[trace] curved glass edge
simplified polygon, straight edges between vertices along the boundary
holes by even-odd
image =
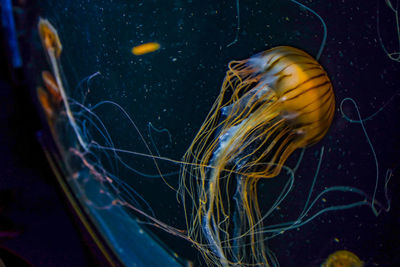
[[[71,172],[71,168],[66,161],[57,156],[60,151],[52,151],[45,141],[41,139],[43,149],[57,179],[68,200],[76,214],[105,258],[111,266],[117,266],[121,264],[124,266],[186,266],[190,265],[162,246],[159,241],[150,236],[121,206],[115,205],[110,206],[105,209],[99,209],[93,206],[85,205],[87,192],[83,194],[82,190],[75,181]],[[100,184],[90,183],[90,189],[93,193],[103,189]],[[113,201],[111,195],[104,195],[102,201]],[[91,175],[89,171],[83,168],[80,171],[82,175]],[[120,263],[115,262],[115,257],[119,259]],[[103,239],[107,242],[106,246],[102,243]],[[114,255],[109,254],[110,248]],[[87,178],[94,180],[92,176]],[[94,225],[96,229],[91,226]]]

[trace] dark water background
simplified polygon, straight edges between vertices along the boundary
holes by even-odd
[[[297,4],[289,1],[240,1],[240,29],[237,42],[227,47],[235,39],[237,24],[237,2],[230,1],[78,1],[43,1],[41,15],[49,20],[57,29],[63,45],[62,63],[69,96],[89,107],[105,100],[116,102],[132,117],[152,148],[156,146],[161,155],[173,159],[180,159],[190,144],[219,92],[229,61],[247,58],[256,53],[280,45],[290,45],[304,50],[314,56],[318,54],[323,37],[323,26],[317,17]],[[321,142],[307,150],[298,174],[292,195],[282,205],[281,217],[272,219],[290,220],[296,218],[302,209],[316,169],[321,148],[325,151],[314,195],[331,186],[344,185],[357,187],[372,196],[376,179],[376,169],[373,154],[360,124],[347,122],[340,114],[339,103],[348,96],[355,100],[364,119],[384,106],[383,110],[366,122],[365,126],[378,158],[379,176],[377,199],[385,205],[384,180],[387,169],[394,169],[394,176],[388,185],[388,191],[392,201],[392,209],[375,217],[370,208],[365,206],[344,211],[325,213],[301,228],[287,232],[270,241],[269,245],[283,266],[317,266],[332,252],[342,249],[353,251],[369,266],[395,266],[400,264],[398,189],[399,139],[399,99],[396,95],[399,91],[400,63],[389,58],[382,45],[390,52],[400,50],[394,14],[384,1],[305,1],[304,3],[322,17],[328,28],[326,44],[319,61],[331,77],[337,102],[337,112],[330,131]],[[185,228],[181,205],[176,202],[175,193],[160,180],[140,177],[121,166],[115,173],[133,186],[148,202],[159,219],[178,228]],[[133,151],[146,152],[136,131],[121,112],[109,106],[97,110],[113,138],[115,147]],[[176,252],[186,258],[195,259],[199,257],[185,242],[160,231],[152,229]],[[130,53],[132,46],[151,41],[161,43],[161,50],[137,58]],[[151,162],[142,158],[121,155],[125,162],[141,171],[152,174],[157,173]],[[351,194],[334,194],[326,196],[329,204],[340,204],[359,200]],[[350,118],[358,119],[355,107],[347,101],[342,108]],[[165,162],[160,162],[163,173],[177,171],[180,166]],[[149,121],[155,127],[169,129],[172,143],[166,134],[148,130]],[[259,186],[266,192],[279,192],[279,185],[266,183]],[[175,175],[167,178],[168,182],[176,188],[179,178]],[[288,161],[288,166],[293,166],[299,154],[295,153]],[[97,72],[101,72],[87,83],[84,79]],[[315,210],[323,208],[325,204],[320,202]],[[33,41],[40,51],[39,39]],[[150,132],[154,141],[154,146],[150,138]]]

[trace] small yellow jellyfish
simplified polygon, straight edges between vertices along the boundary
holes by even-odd
[[[48,119],[54,115],[53,111],[53,107],[49,100],[49,97],[47,93],[42,87],[38,87],[37,90],[38,99],[39,99],[41,105],[45,112]]]
[[[46,111],[49,119],[49,115],[54,114],[49,108],[53,107],[49,104],[63,104],[63,108],[65,109],[65,113],[72,127],[76,133],[78,140],[82,147],[86,148],[86,144],[83,140],[81,136],[76,122],[69,105],[67,96],[64,89],[61,75],[62,71],[60,57],[62,50],[62,46],[57,32],[54,26],[46,19],[40,18],[38,25],[38,32],[49,63],[52,71],[51,72],[45,71],[42,72],[42,76],[47,92],[42,89],[44,88],[38,88],[38,94],[39,100]]]
[[[47,19],[43,19],[41,18],[39,22],[38,28],[44,48],[48,50],[52,50],[56,57],[58,59],[60,55],[62,50],[62,46],[58,36],[59,35],[53,33],[57,33],[55,29],[50,23]]]
[[[160,49],[160,44],[155,42],[151,42],[143,44],[133,47],[132,49],[132,53],[137,56],[142,55],[156,51],[159,49]]]
[[[57,112],[60,107],[63,100],[56,82],[55,79],[51,73],[47,71],[42,71],[42,77],[46,90],[39,86],[37,89],[37,93],[39,101],[44,110],[51,127],[53,124],[53,120],[55,117]]]
[[[47,71],[42,71],[42,78],[47,90],[51,95],[53,97],[53,101],[57,103],[62,101],[62,98],[57,83],[55,79],[51,73]]]
[[[325,262],[320,266],[323,267],[362,267],[364,263],[353,253],[349,251],[345,250],[339,250],[329,255]]]

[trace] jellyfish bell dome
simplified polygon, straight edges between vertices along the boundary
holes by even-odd
[[[258,75],[262,76],[260,82],[264,86],[272,90],[276,95],[277,101],[280,111],[280,118],[286,120],[289,124],[293,125],[293,129],[299,137],[297,140],[299,147],[304,147],[315,143],[322,139],[328,130],[333,118],[335,107],[335,101],[331,82],[326,72],[323,68],[315,59],[305,52],[299,49],[288,46],[279,46],[257,54],[249,59],[247,65]]]

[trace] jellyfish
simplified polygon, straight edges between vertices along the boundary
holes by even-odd
[[[222,266],[235,265],[267,266],[274,265],[275,259],[266,246],[263,234],[264,230],[263,221],[267,215],[261,213],[262,200],[258,199],[257,184],[261,179],[270,179],[278,176],[288,158],[296,149],[308,147],[318,142],[326,135],[333,119],[335,108],[335,100],[331,82],[326,72],[320,64],[307,53],[297,48],[286,46],[279,46],[258,54],[248,59],[230,62],[220,93],[210,112],[183,158],[184,165],[181,169],[180,188],[185,209],[189,237],[194,240],[207,262]]]
[[[329,255],[325,262],[320,266],[325,267],[361,267],[365,264],[360,260],[358,256],[351,252],[346,250],[339,250]]]
[[[138,56],[154,52],[160,49],[160,44],[155,42],[148,42],[150,43],[146,43],[133,47],[131,51],[134,55]]]

